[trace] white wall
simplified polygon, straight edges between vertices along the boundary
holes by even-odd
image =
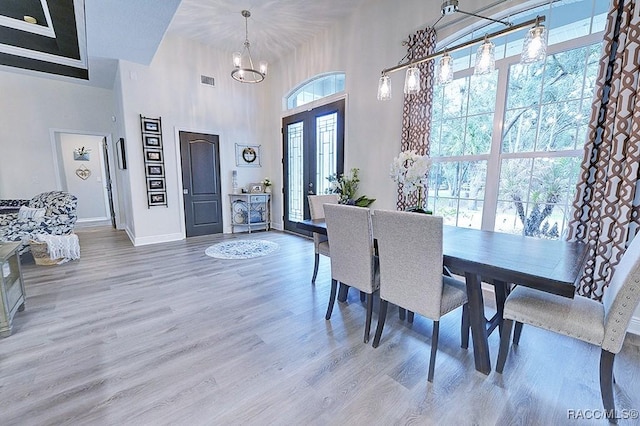
[[[53,159],[55,154],[51,140],[51,128],[67,129],[79,132],[111,134],[113,125],[112,118],[113,95],[111,90],[102,89],[66,82],[8,72],[0,71],[0,91],[2,98],[0,105],[0,198],[21,198],[28,199],[42,192],[58,189]]]
[[[60,172],[62,181],[62,189],[74,194],[78,200],[77,214],[79,222],[88,221],[105,220],[110,218],[105,197],[105,181],[102,148],[102,142],[103,138],[99,136],[62,133],[59,136],[59,147],[62,166]],[[89,150],[88,161],[75,160],[73,151],[81,147]],[[83,166],[91,173],[87,179],[80,178],[75,172]]]
[[[185,237],[178,131],[182,130],[220,135],[221,177],[223,200],[223,217],[226,232],[230,232],[229,206],[227,196],[231,191],[231,170],[237,169],[239,186],[262,180],[266,176],[271,176],[268,167],[255,168],[235,168],[235,143],[262,145],[262,164],[271,163],[273,141],[266,138],[264,111],[260,107],[267,92],[267,85],[247,85],[236,82],[229,77],[231,59],[227,52],[220,52],[190,41],[175,37],[166,37],[149,67],[124,61],[120,62],[118,89],[121,97],[125,138],[127,142],[128,168],[127,173],[130,184],[130,222],[136,225],[128,227],[135,245],[180,239]],[[140,114],[147,117],[161,117],[168,207],[147,207],[146,186],[140,129]],[[215,88],[200,84],[200,74],[215,77]]]

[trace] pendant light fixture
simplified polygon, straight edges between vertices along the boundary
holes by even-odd
[[[480,46],[476,54],[476,58],[474,70],[474,75],[481,75],[488,74],[494,71],[495,67],[495,46],[489,39],[486,35],[484,41]]]
[[[502,36],[533,26],[529,31],[525,39],[520,63],[527,64],[543,60],[546,56],[547,40],[547,31],[541,23],[545,21],[545,16],[539,16],[534,19],[515,25],[507,21],[499,20],[460,10],[458,6],[458,0],[447,0],[441,4],[441,17],[433,24],[432,29],[445,16],[456,13],[460,13],[502,24],[507,27],[486,35],[442,50],[424,57],[411,60],[383,70],[378,85],[378,100],[387,100],[391,99],[391,90],[389,74],[403,69],[407,69],[405,80],[405,94],[416,94],[420,89],[420,75],[417,65],[441,56],[439,61],[435,80],[440,84],[447,84],[453,80],[453,59],[449,53],[482,43],[477,50],[474,74],[479,75],[490,73],[495,69],[495,45],[489,39]]]
[[[418,94],[420,90],[420,69],[416,66],[415,66],[408,68],[405,77],[404,94],[411,95]]]
[[[437,77],[436,81],[440,84],[446,84],[450,83],[453,79],[453,59],[448,52],[445,51],[443,55],[438,64]]]
[[[251,15],[250,11],[244,9],[241,13],[245,20],[245,39],[242,52],[233,52],[233,64],[234,68],[231,73],[232,78],[243,83],[258,83],[264,80],[267,73],[268,65],[266,61],[259,61],[259,69],[255,69],[250,50],[250,43],[248,37],[248,19]]]
[[[521,63],[526,64],[537,62],[542,60],[546,57],[547,39],[547,32],[545,27],[536,20],[536,25],[529,30],[525,39],[521,59]]]
[[[377,98],[379,100],[391,100],[391,90],[390,79],[388,75],[384,75],[379,79],[379,84]]]

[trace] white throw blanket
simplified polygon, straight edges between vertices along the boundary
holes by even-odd
[[[49,257],[52,259],[64,259],[58,263],[62,263],[80,258],[80,251],[79,240],[76,234],[62,235],[36,234],[36,240],[47,244]]]

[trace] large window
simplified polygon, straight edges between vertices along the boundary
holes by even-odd
[[[435,87],[432,111],[431,155],[435,163],[430,175],[428,206],[434,213],[443,216],[446,224],[557,239],[565,230],[579,170],[601,50],[601,36],[606,16],[606,2],[594,0],[564,0],[511,17],[513,22],[520,22],[545,13],[550,30],[548,54],[544,64],[519,65],[519,51],[522,45],[522,34],[503,40],[496,40],[496,72],[476,77],[471,66],[476,55],[469,51],[457,52],[455,59],[457,72],[452,83]],[[467,37],[494,30],[493,25]]]

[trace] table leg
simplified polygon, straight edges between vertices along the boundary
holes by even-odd
[[[494,280],[494,287],[496,304],[496,308],[498,316],[499,325],[498,326],[500,333],[502,333],[504,304],[507,296],[508,290],[508,284],[505,282],[497,280]]]
[[[341,302],[345,302],[347,299],[348,289],[349,291],[349,286],[346,285],[341,282],[340,282],[338,294],[338,301]]]
[[[484,304],[481,285],[481,279],[478,274],[466,272],[465,277],[467,291],[469,311],[469,316],[472,335],[475,365],[476,370],[487,375],[491,372],[491,367],[488,346],[488,336],[486,326],[486,320],[484,314]]]

